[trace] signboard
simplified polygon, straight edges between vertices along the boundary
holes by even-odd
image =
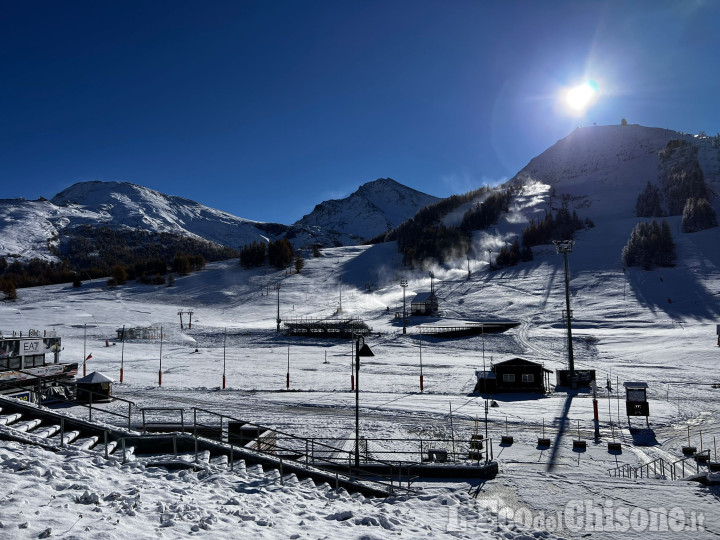
[[[39,354],[41,353],[41,340],[20,340],[20,356],[27,356]]]
[[[19,393],[13,394],[11,394],[7,397],[13,397],[19,400],[29,402],[34,402],[33,396],[33,392],[31,391],[24,391]]]

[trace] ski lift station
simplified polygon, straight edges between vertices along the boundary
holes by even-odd
[[[141,340],[154,340],[160,338],[160,327],[154,326],[149,326],[147,327],[142,327],[120,328],[116,329],[118,340],[138,339]]]

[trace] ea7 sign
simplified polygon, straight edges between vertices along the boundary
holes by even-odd
[[[20,340],[20,356],[26,356],[40,354],[42,341],[40,340]]]

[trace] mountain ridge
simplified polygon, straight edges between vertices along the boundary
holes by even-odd
[[[23,260],[38,258],[49,261],[58,260],[52,248],[58,248],[60,238],[73,235],[83,227],[108,227],[112,229],[165,233],[210,241],[215,244],[236,249],[256,241],[266,242],[280,238],[288,238],[296,248],[313,245],[329,246],[357,244],[369,237],[361,232],[374,231],[378,224],[386,230],[392,222],[412,217],[418,204],[400,207],[388,199],[384,209],[375,204],[366,203],[364,208],[356,202],[383,199],[383,195],[374,193],[376,187],[392,185],[399,201],[405,198],[415,201],[415,193],[422,195],[427,200],[436,199],[391,180],[387,183],[384,178],[380,183],[368,182],[344,200],[333,201],[335,221],[329,224],[317,217],[309,222],[300,221],[292,225],[256,221],[238,217],[183,197],[168,195],[149,188],[128,182],[110,181],[78,182],[61,191],[49,200],[44,198],[33,201],[22,199],[0,199],[0,234],[4,240],[0,244],[0,255]],[[351,225],[358,217],[359,208],[363,210],[366,218],[374,223],[374,227],[348,230],[342,226],[342,221]],[[391,214],[386,218],[385,211]]]

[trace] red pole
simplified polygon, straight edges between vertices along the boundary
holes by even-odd
[[[83,362],[83,377],[86,376],[86,362]]]
[[[121,366],[120,373],[120,383],[123,383],[123,369]]]
[[[290,374],[288,370],[286,377],[286,389],[289,389],[290,385]]]
[[[354,391],[354,386],[355,388],[354,381],[354,376],[355,375],[351,374],[351,391]]]
[[[422,393],[424,388],[423,385],[423,375],[420,375],[420,390]]]
[[[225,389],[226,387],[226,381],[225,374],[223,374],[222,381],[222,389]]]
[[[598,401],[595,399],[593,399],[593,403],[594,417],[595,422],[598,422],[599,420],[598,409]]]
[[[158,376],[159,386],[163,385],[162,384],[162,372],[160,369],[158,372]]]

